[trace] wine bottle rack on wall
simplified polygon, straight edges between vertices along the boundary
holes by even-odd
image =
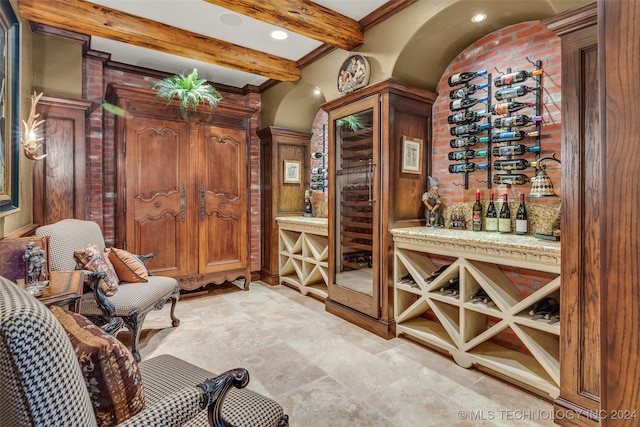
[[[457,100],[450,103],[450,109],[454,114],[447,120],[455,126],[450,129],[452,139],[449,146],[461,150],[449,152],[449,160],[460,160],[461,163],[449,165],[450,173],[462,173],[464,177],[464,188],[469,189],[469,174],[486,168],[487,188],[491,188],[493,183],[506,184],[522,184],[528,182],[530,178],[521,172],[533,166],[530,161],[517,161],[513,153],[520,154],[535,153],[535,161],[539,160],[541,147],[541,116],[543,107],[542,98],[542,75],[541,60],[534,62],[535,69],[531,71],[519,71],[512,73],[511,68],[506,69],[506,73],[492,79],[492,75],[486,71],[455,74],[449,78],[449,85],[456,88],[450,92],[450,98]],[[486,108],[484,112],[477,109],[472,109],[480,98],[469,98],[466,94],[474,94],[480,87],[486,90]],[[520,117],[524,123],[518,124],[518,116],[513,114],[527,107],[533,107],[535,116]],[[456,118],[467,118],[471,116],[473,121],[469,121],[470,128],[463,128],[456,122]],[[527,96],[530,92],[536,96],[534,102],[517,101],[518,97]],[[525,147],[522,140],[535,136],[533,147]],[[478,142],[486,142],[486,150],[475,149]],[[535,126],[535,130],[526,132],[518,128]],[[520,84],[530,79],[536,84],[532,86]],[[480,166],[476,160],[484,157],[487,163]],[[502,120],[500,128],[495,126],[494,115],[496,120]],[[486,79],[487,83],[478,85],[478,79]],[[476,124],[480,121],[478,115],[485,119],[486,123]],[[493,162],[493,156],[506,158]],[[477,137],[479,133],[486,131],[486,136]],[[495,85],[496,91],[491,90]],[[472,103],[468,108],[463,107]]]

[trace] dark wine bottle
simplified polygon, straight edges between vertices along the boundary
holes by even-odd
[[[522,96],[534,91],[538,90],[539,88],[521,85],[502,89],[495,91],[495,99],[499,101],[508,101],[517,97]]]
[[[515,228],[516,234],[522,235],[526,235],[528,232],[528,222],[524,193],[520,193],[520,204],[517,211],[516,216],[516,224]]]
[[[448,280],[446,286],[443,286],[440,290],[440,292],[445,293],[449,293],[455,296],[459,294],[459,277],[455,277]]]
[[[525,102],[511,101],[509,102],[500,103],[492,105],[491,110],[492,114],[502,115],[512,113],[520,110],[524,108],[529,107],[535,106],[535,102]]]
[[[556,299],[556,303],[551,305],[553,306],[552,307],[550,311],[544,314],[544,317],[546,320],[557,319],[559,320],[560,310],[560,304]]]
[[[311,174],[323,174],[327,172],[326,168],[312,168],[311,170]]]
[[[490,200],[488,205],[486,217],[485,230],[489,232],[494,232],[498,231],[498,217],[496,208],[494,202],[494,194],[490,194]]]
[[[478,133],[491,128],[491,124],[489,123],[480,124],[474,123],[470,123],[472,124],[462,125],[450,128],[450,132],[452,136],[461,136],[477,134]]]
[[[322,183],[314,183],[310,186],[312,190],[322,190],[328,188]]]
[[[529,177],[523,174],[495,174],[493,177],[493,182],[497,184],[519,185],[523,185],[529,181]]]
[[[432,281],[445,271],[449,266],[449,264],[445,264],[433,272],[427,277],[425,278],[425,282],[428,283],[432,282]]]
[[[513,155],[520,155],[524,154],[528,152],[539,152],[541,147],[527,147],[521,143],[517,145],[506,146],[494,147],[492,149],[492,156],[501,156],[503,157]]]
[[[547,297],[537,302],[531,307],[529,311],[529,315],[535,317],[540,317],[552,312],[559,304],[556,299],[551,297]]]
[[[477,122],[485,117],[491,115],[488,113],[482,113],[472,110],[467,110],[448,116],[447,120],[449,124],[465,124]]]
[[[469,82],[477,77],[482,76],[487,74],[487,70],[480,70],[482,71],[468,72],[458,73],[453,75],[448,78],[448,83],[451,87]]]
[[[472,162],[465,163],[454,165],[449,165],[449,173],[459,173],[472,172],[478,169],[486,169],[488,165],[484,164],[476,164]]]
[[[543,69],[538,70],[530,71],[519,71],[494,78],[494,84],[496,87],[500,87],[525,81],[530,77],[544,74],[543,73]]]
[[[449,152],[448,155],[448,159],[451,160],[459,160],[470,159],[475,157],[475,151],[473,150],[461,150],[463,151]]]
[[[469,108],[479,103],[486,102],[488,99],[488,97],[482,97],[480,98],[466,98],[460,99],[450,102],[450,110],[455,111]]]
[[[526,132],[519,130],[514,131],[494,133],[491,136],[492,142],[500,142],[515,141],[519,141],[527,137],[535,137],[539,136],[539,131]]]
[[[480,191],[479,189],[476,191],[475,202],[472,208],[472,227],[473,231],[482,231],[482,214],[483,208],[480,202]]]
[[[508,200],[508,195],[504,193],[503,197],[503,201],[502,206],[500,212],[498,223],[498,231],[502,233],[511,233],[511,217]]]
[[[323,182],[325,179],[326,178],[322,175],[316,175],[311,177],[311,182]]]
[[[514,170],[524,170],[530,168],[535,168],[538,163],[534,161],[532,162],[522,159],[517,159],[513,160],[496,160],[493,165],[495,170],[503,170],[507,171]]]
[[[536,116],[518,115],[513,116],[503,117],[494,120],[493,125],[496,128],[507,128],[515,126],[524,126],[531,122],[536,122],[542,120],[542,116]]]
[[[477,301],[481,301],[485,304],[493,304],[493,302],[491,298],[486,292],[483,288],[479,288],[478,291],[471,295],[469,299],[473,302]]]
[[[467,136],[469,137],[456,138],[450,140],[450,148],[459,148],[471,146],[474,146],[479,143],[484,143],[489,142],[489,137],[480,137],[480,138],[473,136]]]
[[[464,87],[461,87],[452,91],[451,91],[449,95],[451,99],[461,99],[473,94],[478,90],[487,88],[490,84],[488,83],[478,85],[474,84],[470,84]]]
[[[311,153],[311,158],[314,159],[319,159],[327,155],[326,154],[326,153],[320,151],[316,151]]]

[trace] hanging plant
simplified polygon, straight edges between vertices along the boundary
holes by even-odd
[[[365,124],[362,121],[361,117],[358,115],[351,115],[337,120],[338,125],[348,127],[352,131],[356,131],[365,128]]]
[[[211,108],[215,108],[223,97],[214,87],[206,83],[206,79],[198,79],[197,69],[194,69],[192,73],[186,76],[182,75],[175,75],[156,82],[152,85],[152,89],[158,90],[154,100],[163,99],[167,99],[167,105],[171,103],[175,97],[179,100],[182,115],[184,119],[190,106],[195,111],[200,103],[204,104],[208,103]]]

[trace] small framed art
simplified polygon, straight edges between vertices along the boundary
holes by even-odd
[[[284,160],[284,183],[301,183],[301,162],[293,160]]]
[[[423,140],[421,139],[402,136],[402,160],[401,171],[402,173],[421,174],[422,170],[421,153],[423,144]]]

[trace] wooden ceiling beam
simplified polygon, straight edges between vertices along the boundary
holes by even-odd
[[[250,17],[288,30],[339,48],[349,51],[360,45],[364,42],[364,32],[358,22],[313,2],[306,0],[206,0],[208,2]]]
[[[100,37],[214,64],[281,81],[298,81],[301,76],[300,67],[293,61],[283,58],[191,32],[148,19],[80,0],[20,0],[18,3],[21,15],[28,20],[89,35]]]

